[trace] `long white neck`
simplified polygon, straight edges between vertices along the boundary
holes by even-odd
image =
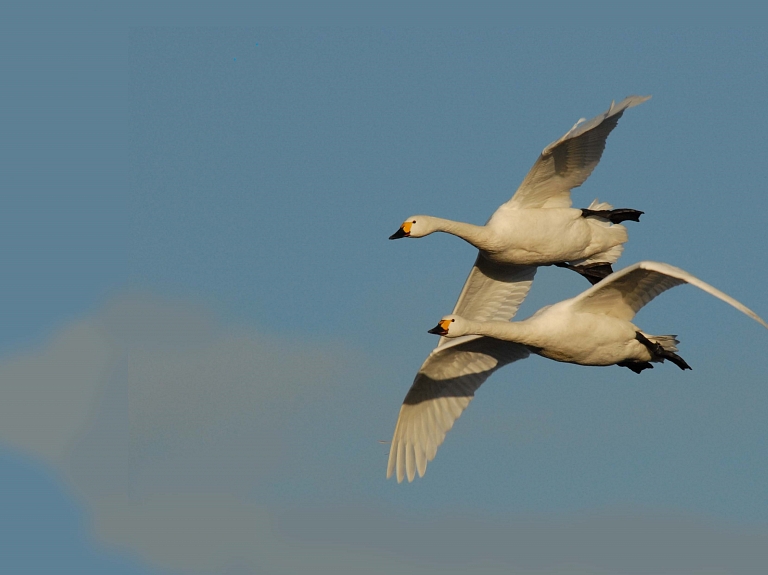
[[[538,338],[536,333],[526,320],[513,322],[501,321],[494,321],[478,322],[465,320],[469,333],[517,343],[533,347],[541,347],[542,342]]]
[[[429,216],[428,220],[433,232],[446,232],[461,238],[481,250],[492,250],[494,246],[492,241],[493,236],[489,229],[484,226],[479,226],[467,223]]]

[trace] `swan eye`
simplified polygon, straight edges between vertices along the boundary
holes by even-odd
[[[415,224],[416,222],[416,220],[414,220],[413,219],[412,224]]]
[[[451,322],[455,322],[455,319],[451,319]]]

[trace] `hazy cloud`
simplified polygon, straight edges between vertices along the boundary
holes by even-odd
[[[56,334],[45,349],[0,362],[0,437],[4,443],[34,454],[51,463],[61,460],[92,415],[99,393],[108,379],[117,357],[117,349],[109,342],[103,326],[98,321],[86,320],[74,324]]]
[[[54,334],[43,349],[0,363],[0,441],[58,466],[92,512],[99,536],[112,544],[128,546],[158,560],[159,565],[218,570],[241,549],[251,566],[250,549],[261,539],[253,529],[267,518],[248,504],[248,496],[295,451],[293,444],[310,412],[332,394],[341,373],[348,373],[350,352],[337,345],[303,344],[218,325],[204,308],[189,302],[169,301],[145,295],[119,297],[97,313]]]

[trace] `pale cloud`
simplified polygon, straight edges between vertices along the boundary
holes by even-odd
[[[166,302],[144,296],[122,299],[107,307],[97,318],[116,350],[108,378],[104,379],[97,411],[67,458],[66,472],[85,495],[113,492],[117,486],[134,495],[180,489],[215,489],[227,493],[247,493],[280,466],[293,445],[299,420],[332,396],[343,374],[348,376],[351,352],[337,345],[305,344],[217,325],[205,310],[190,303]]]
[[[262,540],[254,526],[263,524],[267,516],[247,503],[248,494],[274,475],[291,452],[304,419],[332,396],[341,376],[349,377],[351,350],[320,342],[307,344],[218,325],[206,309],[193,303],[162,299],[144,294],[119,297],[88,318],[56,332],[42,348],[0,363],[0,441],[57,467],[93,515],[98,536],[110,544],[130,547],[166,566],[218,570],[228,557],[249,556],[255,539]],[[206,553],[189,553],[189,545]],[[179,527],[156,530],[156,525]],[[201,563],[190,558],[207,556]]]
[[[0,441],[52,463],[61,461],[91,417],[99,395],[114,366],[118,352],[109,341],[102,325],[98,321],[87,320],[76,323],[58,332],[43,350],[8,359],[0,363]]]
[[[275,553],[276,538],[272,533],[269,514],[263,508],[244,499],[224,493],[158,493],[139,499],[127,499],[123,496],[104,497],[92,501],[94,527],[99,537],[108,543],[139,551],[151,563],[178,570],[193,572],[216,573],[239,566],[248,567],[250,572]]]
[[[328,574],[384,574],[398,572],[420,575],[454,574],[601,575],[634,575],[663,573],[681,575],[759,575],[768,567],[768,528],[730,526],[669,513],[646,514],[630,511],[610,511],[567,518],[480,518],[460,513],[419,516],[416,512],[398,516],[391,511],[336,508],[278,510],[226,495],[165,493],[142,501],[122,501],[112,498],[96,506],[94,520],[97,531],[106,541],[137,549],[154,564],[189,573]]]

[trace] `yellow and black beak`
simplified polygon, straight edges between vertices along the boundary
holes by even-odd
[[[428,329],[428,333],[444,336],[448,334],[448,328],[450,324],[450,320],[441,320],[437,325],[437,326],[429,330]]]
[[[409,237],[412,224],[413,223],[409,221],[402,224],[402,226],[393,234],[388,238],[391,240],[398,239],[404,237]]]

